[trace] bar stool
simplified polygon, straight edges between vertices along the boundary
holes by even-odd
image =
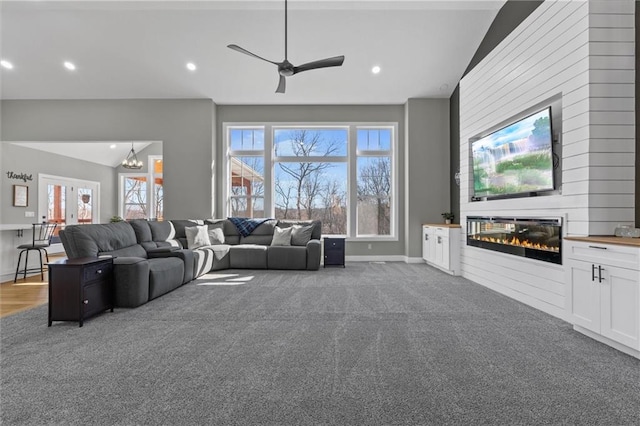
[[[49,262],[48,253],[46,249],[50,246],[52,237],[57,226],[57,223],[37,223],[32,225],[32,242],[27,244],[22,244],[16,248],[20,250],[18,262],[14,279],[14,284],[17,280],[18,274],[22,273],[25,280],[28,272],[34,272],[39,270],[41,274],[41,280],[44,280],[44,268],[42,256],[43,251],[46,257],[46,261]],[[38,251],[40,259],[40,268],[28,268],[28,256],[30,251]],[[20,269],[20,266],[23,253],[25,253],[25,258],[24,269]]]

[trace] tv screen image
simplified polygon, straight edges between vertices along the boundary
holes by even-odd
[[[472,159],[475,197],[493,197],[536,192],[554,189],[551,117],[551,111],[550,107],[522,119],[490,134],[472,143]]]

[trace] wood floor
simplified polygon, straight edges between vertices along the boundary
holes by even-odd
[[[19,278],[15,284],[11,281],[0,284],[0,317],[2,317],[48,303],[48,274],[45,269],[44,281],[41,281],[41,275],[34,275],[25,279]],[[65,256],[63,254],[57,255],[51,254],[48,259],[51,261]]]

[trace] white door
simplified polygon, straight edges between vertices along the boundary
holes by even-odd
[[[58,223],[59,230],[69,224],[79,224],[100,223],[99,207],[100,195],[100,186],[99,182],[88,181],[71,178],[40,174],[39,178],[38,215],[37,221],[45,221]]]

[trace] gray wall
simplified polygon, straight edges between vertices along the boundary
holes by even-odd
[[[25,141],[150,140],[163,142],[165,193],[165,214],[167,218],[212,217],[212,187],[211,172],[213,157],[215,103],[209,99],[177,99],[170,100],[2,100],[1,117],[1,141]],[[4,200],[8,194],[3,193]]]
[[[117,208],[117,186],[113,187],[116,180],[116,173],[114,168],[76,159],[19,146],[9,143],[4,143],[1,147],[2,193],[4,197],[0,207],[2,223],[9,224],[27,224],[39,221],[38,212],[38,173],[99,182],[101,194],[100,207],[100,218],[102,222],[107,221],[113,215]],[[12,207],[12,188],[13,184],[27,185],[29,189],[28,207]],[[7,178],[6,171],[29,174],[33,175],[33,180],[26,183],[16,180]],[[25,211],[35,212],[36,216],[32,218],[25,217]]]
[[[406,122],[405,145],[405,172],[406,194],[404,211],[405,217],[405,253],[410,258],[420,258],[422,247],[421,225],[425,223],[444,223],[441,213],[450,211],[450,188],[452,177],[449,166],[450,159],[449,146],[449,99],[409,99],[405,105]]]

